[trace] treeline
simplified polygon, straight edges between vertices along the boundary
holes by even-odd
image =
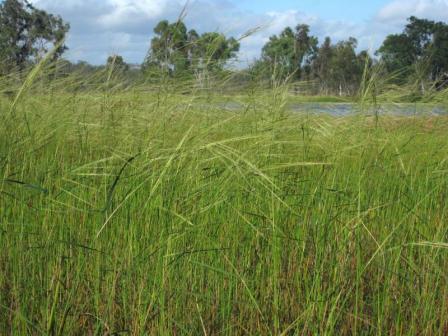
[[[154,34],[146,57],[140,67],[128,65],[120,55],[110,56],[103,66],[93,66],[83,62],[74,64],[62,60],[64,70],[57,73],[64,74],[75,72],[89,74],[101,71],[106,79],[113,75],[122,77],[129,81],[193,80],[200,86],[207,86],[211,79],[232,77],[232,85],[254,81],[269,86],[275,81],[306,82],[308,93],[328,95],[333,94],[348,96],[356,94],[365,79],[365,75],[374,71],[383,78],[388,78],[391,84],[403,86],[413,83],[423,95],[427,90],[445,88],[448,80],[448,27],[446,23],[410,17],[402,33],[389,35],[374,54],[364,50],[359,51],[357,39],[353,38],[341,41],[333,41],[328,37],[321,41],[310,33],[310,26],[299,23],[295,28],[287,27],[279,34],[271,36],[262,49],[260,58],[245,70],[229,66],[230,62],[237,60],[241,40],[250,33],[238,39],[215,32],[207,32],[200,34],[195,29],[188,29],[182,19],[172,23],[163,19],[154,29]],[[22,69],[39,61],[47,51],[53,48],[52,59],[59,59],[67,48],[63,42],[70,26],[61,18],[36,8],[26,0],[5,0],[0,5],[0,74],[10,72],[14,69]]]
[[[363,76],[374,67],[380,76],[388,78],[389,82],[399,85],[404,85],[418,83],[422,94],[428,88],[435,86],[439,88],[446,87],[448,78],[448,24],[410,17],[402,33],[387,36],[381,47],[372,56],[367,50],[357,51],[357,41],[354,37],[334,44],[328,36],[320,45],[317,37],[311,36],[309,26],[300,24],[294,29],[287,27],[278,35],[272,36],[263,48],[261,59],[256,62],[252,69],[258,75],[266,78],[275,74],[281,77],[289,77],[294,80],[308,81],[315,84],[314,89],[315,93],[326,94],[352,95],[357,92],[363,80]]]
[[[338,93],[340,95],[350,95],[355,93],[358,89],[366,66],[370,67],[374,62],[367,51],[356,52],[357,46],[357,41],[354,37],[334,44],[328,36],[320,46],[317,37],[309,36],[309,25],[298,25],[295,30],[288,27],[279,35],[272,36],[263,48],[261,59],[255,62],[252,70],[257,77],[268,78],[272,76],[294,80],[315,82],[315,90],[322,94]]]

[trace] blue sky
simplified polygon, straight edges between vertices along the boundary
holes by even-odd
[[[253,60],[260,55],[261,48],[271,35],[277,34],[287,26],[294,26],[301,22],[311,25],[311,33],[321,41],[328,35],[335,41],[354,37],[358,39],[360,49],[367,49],[374,53],[388,33],[400,32],[410,15],[448,22],[448,0],[284,0],[189,0],[186,22],[189,28],[196,28],[199,32],[210,31],[219,31],[237,37],[254,27],[263,26],[262,30],[242,41],[239,57],[240,66]],[[121,54],[128,63],[141,63],[148,49],[154,26],[162,19],[176,20],[186,0],[30,0],[38,7],[60,15],[71,24],[71,30],[67,42],[70,49],[66,57],[73,61],[84,60],[94,64],[103,64],[110,54]]]
[[[272,11],[284,11],[294,9],[320,16],[323,19],[332,20],[336,19],[358,21],[366,20],[370,18],[372,14],[377,12],[390,1],[386,0],[355,1],[351,0],[279,0],[275,1],[269,0],[241,0],[238,5],[247,10],[252,10],[261,13]]]

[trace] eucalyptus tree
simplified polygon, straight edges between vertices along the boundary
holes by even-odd
[[[124,60],[122,56],[118,55],[112,55],[107,58],[107,67],[110,68],[115,71],[124,72],[128,70],[129,70],[129,64],[127,64]]]
[[[356,93],[359,88],[363,75],[366,66],[370,68],[373,64],[373,60],[367,51],[363,50],[358,53],[357,50],[358,44],[355,38],[351,38],[337,42],[336,44],[332,44],[331,40],[328,36],[322,45],[318,49],[316,56],[313,60],[311,66],[312,78],[318,82],[319,88],[319,92],[324,94],[335,93],[342,95],[352,95]]]
[[[402,33],[398,34],[389,35],[385,40],[377,53],[385,64],[389,72],[398,74],[394,77],[396,77],[400,83],[413,78],[418,78],[422,85],[426,81],[433,81],[442,76],[448,74],[448,26],[446,23],[417,18],[413,16],[408,19],[408,23]]]
[[[337,91],[339,95],[350,95],[355,93],[358,89],[362,77],[364,66],[362,57],[358,57],[356,50],[357,46],[357,41],[354,37],[347,40],[338,42],[333,49],[333,55],[331,59],[330,72],[330,80],[333,87],[333,91]]]
[[[319,92],[327,94],[331,88],[330,75],[331,77],[331,63],[334,53],[334,49],[330,37],[326,37],[323,44],[318,48],[317,54],[312,64],[312,76],[318,80],[319,86]]]
[[[219,70],[223,68],[227,61],[236,57],[238,51],[240,46],[239,42],[233,37],[228,38],[223,34],[215,32],[207,32],[200,34],[194,29],[188,30],[184,22],[180,21],[171,23],[165,20],[158,23],[154,30],[155,36],[151,39],[151,44],[143,65],[143,70],[152,69],[157,69],[173,76],[191,74],[202,71]]]
[[[262,50],[262,60],[273,69],[275,68],[285,76],[293,75],[297,78],[300,78],[302,71],[312,60],[315,56],[317,51],[318,39],[310,34],[309,26],[304,24],[298,24],[294,30],[290,27],[286,27],[278,36],[274,35],[270,37],[268,42],[264,46]]]
[[[0,5],[0,57],[3,64],[3,68],[15,67],[24,68],[26,64],[40,58],[45,53],[51,48],[58,47],[52,55],[55,59],[60,57],[67,48],[65,44],[62,43],[70,27],[61,17],[46,12],[35,7],[26,0],[4,0]]]

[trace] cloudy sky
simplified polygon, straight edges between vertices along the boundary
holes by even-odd
[[[322,39],[328,35],[335,41],[353,36],[359,40],[360,48],[375,50],[387,34],[400,31],[409,16],[414,15],[435,20],[448,21],[448,0],[265,0],[190,0],[187,9],[186,22],[189,28],[194,28],[200,32],[209,31],[219,31],[237,37],[256,27],[263,27],[259,32],[243,40],[239,57],[241,63],[248,63],[260,54],[260,50],[270,35],[279,33],[285,26],[294,26],[298,23],[310,24],[312,33]],[[85,60],[93,64],[102,64],[110,54],[121,54],[128,63],[141,63],[147,51],[154,26],[162,19],[176,20],[187,0],[31,0],[38,7],[60,15],[71,24],[71,31],[67,42],[70,49],[66,57],[73,61]]]

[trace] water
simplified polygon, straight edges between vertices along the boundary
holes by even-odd
[[[381,115],[399,115],[403,116],[424,115],[434,115],[432,116],[448,115],[448,106],[428,104],[414,104],[410,103],[396,104],[387,103],[389,104],[382,104],[376,109],[372,107],[368,108],[363,113],[375,114],[377,112]],[[287,108],[291,111],[302,113],[321,114],[329,114],[337,116],[344,116],[360,112],[360,107],[358,104],[348,103],[291,103]],[[225,103],[219,104],[215,107],[227,109],[233,111],[244,109],[244,105],[240,103],[231,101]],[[262,109],[262,106],[256,107]]]
[[[422,104],[382,104],[376,109],[373,107],[368,108],[364,113],[375,114],[376,111],[381,115],[400,115],[404,116],[421,115],[448,115],[448,108],[440,105]],[[304,113],[323,114],[321,113],[339,116],[344,116],[360,112],[360,108],[359,105],[350,103],[297,103],[295,104],[290,104],[288,108],[293,111]]]

